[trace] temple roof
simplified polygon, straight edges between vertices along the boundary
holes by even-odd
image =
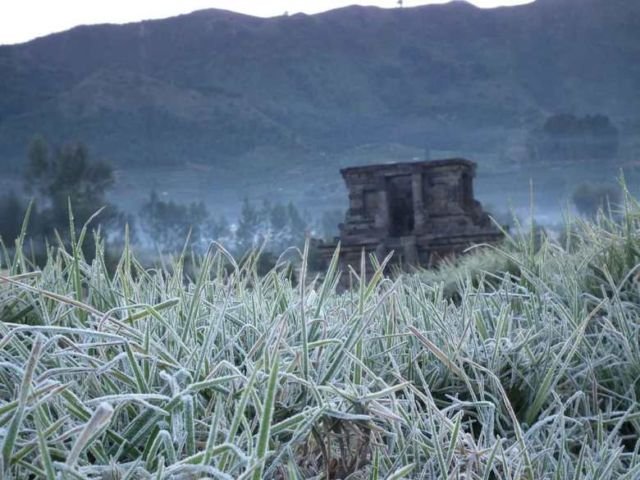
[[[457,166],[462,166],[470,168],[475,168],[476,164],[475,162],[462,158],[450,158],[452,159],[433,160],[413,162],[398,162],[382,164],[369,165],[349,167],[340,170],[342,175],[356,173],[371,173],[378,172],[382,173],[397,170],[412,169],[424,169],[440,167]]]

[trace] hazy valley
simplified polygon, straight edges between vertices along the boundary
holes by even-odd
[[[295,201],[303,209],[342,208],[346,201],[338,169],[347,165],[417,159],[462,156],[479,162],[478,197],[497,208],[529,208],[529,180],[532,174],[538,204],[556,219],[576,184],[593,180],[614,182],[623,166],[630,186],[634,190],[640,141],[640,4],[631,0],[541,0],[521,7],[482,10],[465,3],[388,10],[354,6],[318,15],[299,15],[262,19],[212,9],[169,19],[128,24],[81,27],[19,45],[0,46],[0,162],[4,170],[3,185],[17,185],[25,163],[27,145],[35,133],[43,134],[53,145],[82,140],[94,155],[111,163],[118,170],[113,199],[132,212],[153,187],[176,201],[204,200],[214,210],[234,214],[245,195],[259,201],[266,196]],[[552,114],[606,115],[619,132],[619,148],[611,161],[530,159],[531,136]]]

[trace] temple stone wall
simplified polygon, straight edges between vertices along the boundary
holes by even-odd
[[[394,252],[394,263],[403,267],[414,266],[431,267],[446,258],[458,255],[471,245],[483,243],[495,243],[502,238],[501,232],[491,221],[479,202],[474,199],[473,186],[476,164],[464,159],[450,159],[445,160],[377,165],[347,168],[341,171],[349,193],[349,206],[344,223],[340,225],[340,236],[333,242],[322,244],[321,249],[326,256],[330,258],[339,241],[341,245],[341,263],[344,268],[350,265],[359,270],[361,253],[374,254],[381,260],[390,252]]]

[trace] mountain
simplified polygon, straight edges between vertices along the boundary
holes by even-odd
[[[311,152],[339,151],[379,141],[440,149],[494,149],[501,144],[505,131],[529,128],[554,112],[604,113],[623,129],[637,129],[640,124],[640,8],[638,0],[540,0],[524,6],[483,10],[463,2],[393,10],[353,6],[315,15],[295,15],[263,19],[217,10],[205,10],[173,18],[120,25],[83,26],[21,44],[0,47],[0,164],[17,169],[23,162],[27,143],[34,133],[41,133],[57,143],[75,139],[85,141],[94,151],[118,165],[179,164],[186,162],[227,165],[265,147],[296,156]]]

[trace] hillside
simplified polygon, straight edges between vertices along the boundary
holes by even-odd
[[[367,7],[350,7],[316,15],[299,15],[262,19],[212,9],[163,20],[129,24],[80,27],[23,44],[0,47],[0,163],[13,167],[21,165],[28,140],[37,131],[57,141],[83,139],[100,155],[119,165],[180,164],[186,161],[221,164],[266,146],[290,153],[337,151],[373,142],[390,142],[441,149],[468,148],[485,151],[501,144],[505,129],[527,128],[551,113],[564,110],[579,113],[601,112],[610,116],[624,129],[640,125],[640,4],[634,0],[541,0],[525,6],[483,10],[464,3],[389,10]]]

